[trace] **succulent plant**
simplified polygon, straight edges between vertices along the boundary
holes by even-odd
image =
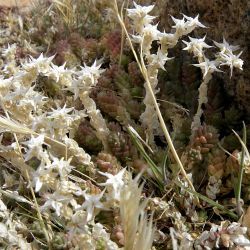
[[[89,122],[90,121],[85,120],[81,122],[75,135],[75,139],[79,145],[80,146],[86,150],[91,151],[89,152],[97,153],[101,151],[102,149],[102,145],[101,141],[97,138],[93,128],[91,126]]]

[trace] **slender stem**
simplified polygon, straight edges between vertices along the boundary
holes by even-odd
[[[240,172],[238,178],[236,193],[236,197],[237,211],[238,216],[241,216],[242,212],[241,197],[241,190],[243,177],[244,171],[244,164],[245,150],[243,146],[242,149],[240,163]],[[246,146],[246,129],[244,121],[243,123],[243,141]]]
[[[119,66],[121,66],[123,52],[124,46],[124,29],[122,29],[121,34],[121,40],[120,51],[119,62]],[[123,18],[123,10],[125,2],[124,4],[124,1],[121,9],[121,15],[120,13],[122,20]]]
[[[141,64],[136,53],[129,35],[127,31],[126,27],[119,13],[117,2],[118,1],[114,0],[114,7],[119,21],[121,26],[123,29],[135,58],[141,72],[145,80],[152,98],[162,129],[169,146],[172,153],[179,167],[181,172],[187,181],[190,187],[193,191],[195,191],[194,187],[191,181],[187,175],[185,170],[179,157],[174,146],[167,128],[166,126],[160,110],[154,93],[149,79],[147,70],[144,61],[142,60]]]
[[[122,28],[125,34],[128,39],[129,45],[132,51],[137,63],[140,70],[142,73],[142,68],[138,57],[134,49],[132,42],[128,33],[125,25],[119,13],[118,6],[117,7],[117,2],[118,1],[114,0],[114,8],[116,12],[117,16],[117,17]]]
[[[160,110],[159,106],[157,102],[154,94],[149,80],[147,74],[145,76],[146,79],[145,79],[148,86],[148,88],[152,97],[153,102],[159,119],[164,135],[168,143],[170,150],[172,153],[179,167],[181,172],[186,179],[189,184],[190,188],[194,191],[195,191],[195,189],[191,181],[187,175],[182,163],[180,159],[174,146],[171,138],[165,123]]]

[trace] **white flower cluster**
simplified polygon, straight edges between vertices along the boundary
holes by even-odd
[[[200,118],[201,118],[203,112],[202,105],[208,103],[207,94],[208,82],[210,81],[214,72],[223,72],[219,68],[224,65],[229,66],[231,71],[230,76],[232,78],[233,68],[237,68],[241,70],[243,65],[243,60],[239,58],[242,53],[241,51],[237,56],[233,52],[238,50],[240,46],[233,46],[228,44],[224,37],[223,39],[223,43],[218,43],[214,41],[214,44],[221,50],[216,55],[216,60],[210,60],[206,57],[204,49],[208,49],[213,47],[205,43],[205,37],[201,38],[201,39],[189,37],[190,42],[183,41],[187,46],[182,50],[186,50],[194,55],[194,57],[197,57],[199,62],[198,64],[194,64],[194,66],[201,68],[203,76],[203,81],[199,88],[198,108],[195,116],[192,123],[191,128],[193,132],[198,129],[199,126],[201,126]]]
[[[213,47],[208,45],[204,42],[205,38],[205,37],[201,39],[197,39],[189,37],[190,41],[190,42],[183,41],[187,46],[187,47],[183,49],[186,50],[194,54],[195,57],[198,57],[199,63],[200,64],[194,64],[194,66],[200,67],[202,70],[204,79],[206,77],[208,73],[212,73],[216,71],[217,71],[223,72],[219,70],[218,69],[218,67],[225,65],[229,66],[231,71],[230,76],[231,78],[232,76],[233,68],[237,68],[241,70],[243,70],[242,68],[243,64],[243,60],[239,58],[242,53],[241,51],[238,55],[236,55],[232,52],[239,50],[239,46],[235,46],[229,45],[225,39],[224,37],[223,39],[223,43],[218,43],[214,41],[214,43],[220,50],[221,51],[216,54],[216,60],[212,61],[211,61],[207,58],[206,57],[204,53],[203,48],[209,48]]]
[[[238,50],[239,50],[239,46],[235,46],[229,45],[225,39],[224,37],[223,39],[223,43],[218,43],[214,41],[214,43],[220,50],[220,51],[217,55],[217,61],[219,61],[221,66],[225,65],[229,66],[231,71],[230,76],[231,78],[232,76],[233,68],[237,68],[241,70],[243,70],[242,68],[243,64],[243,60],[239,58],[242,53],[241,51],[238,55],[233,54],[235,53],[232,53]]]
[[[217,60],[210,60],[206,57],[204,49],[208,49],[213,47],[205,43],[205,37],[200,39],[189,37],[190,42],[183,41],[187,46],[182,50],[186,50],[191,53],[198,58],[198,64],[192,64],[195,66],[201,68],[203,75],[203,81],[199,87],[198,108],[192,124],[191,128],[193,132],[198,129],[201,124],[200,119],[202,115],[203,111],[202,109],[202,105],[208,103],[207,94],[208,82],[210,81],[214,72],[223,72],[219,68],[225,65],[229,66],[231,71],[230,77],[232,77],[233,68],[237,68],[241,70],[243,65],[243,60],[239,58],[242,53],[241,51],[237,56],[233,52],[238,50],[240,46],[235,46],[229,45],[223,37],[223,43],[219,43],[215,42],[213,43],[221,50],[215,55]]]
[[[144,59],[147,64],[146,68],[151,87],[154,94],[158,94],[159,90],[157,88],[158,80],[157,78],[159,69],[165,70],[164,66],[166,62],[172,58],[168,58],[168,49],[173,48],[181,37],[188,34],[198,27],[206,28],[199,21],[197,16],[194,18],[183,15],[183,19],[178,19],[171,17],[175,24],[171,27],[176,31],[173,33],[160,32],[157,27],[158,25],[152,24],[155,17],[148,14],[154,9],[154,5],[144,7],[139,5],[134,2],[134,9],[127,9],[128,16],[133,22],[133,28],[136,33],[132,37],[133,41],[140,44],[141,52],[141,63],[144,64]],[[148,85],[149,84],[145,83],[146,94],[143,102],[146,107],[140,118],[142,125],[146,128],[147,139],[150,144],[154,146],[154,135],[162,134],[157,115]],[[156,41],[159,44],[157,54],[151,53],[152,43]],[[198,42],[192,39],[192,44],[188,45],[188,50],[190,50],[198,44]],[[199,54],[202,49],[200,44],[195,50]],[[203,43],[203,46],[208,46]]]
[[[34,191],[40,195],[40,209],[42,213],[52,214],[59,217],[65,221],[65,230],[70,234],[73,228],[79,228],[78,234],[91,239],[92,243],[96,246],[98,241],[107,244],[107,249],[118,249],[117,245],[111,241],[103,226],[98,224],[91,230],[85,230],[88,223],[94,224],[95,215],[102,209],[107,209],[110,202],[119,201],[121,189],[124,184],[122,179],[125,169],[113,177],[111,174],[103,185],[108,187],[100,193],[92,193],[86,188],[82,188],[73,174],[74,167],[80,164],[86,166],[91,172],[93,167],[90,156],[77,143],[73,138],[74,128],[78,126],[80,120],[88,116],[99,137],[105,146],[107,136],[109,132],[100,112],[96,107],[95,103],[89,96],[91,90],[95,85],[102,72],[101,64],[96,61],[92,66],[84,65],[80,70],[74,69],[67,69],[65,64],[60,67],[52,63],[53,57],[46,57],[42,54],[37,58],[31,57],[26,61],[22,61],[21,66],[12,65],[13,70],[8,72],[5,68],[1,71],[2,75],[0,79],[0,91],[1,111],[6,117],[1,116],[1,132],[9,131],[17,134],[15,138],[17,141],[6,145],[3,140],[3,133],[1,137],[0,155],[4,157],[20,170],[23,176],[27,177],[26,170],[31,178],[26,180],[29,188],[34,188]],[[39,77],[46,77],[49,81],[57,83],[61,92],[68,90],[74,94],[74,98],[70,96],[65,97],[64,102],[57,99],[52,101],[37,90]],[[12,242],[19,241],[16,245],[25,244],[15,231],[1,224],[0,228],[2,237],[6,239],[12,236],[7,231],[15,234],[15,240],[11,238]],[[6,65],[15,62],[14,57],[16,46],[9,45],[7,49],[2,52]],[[71,106],[74,99],[78,98],[82,100],[85,110],[77,111]],[[72,225],[71,221],[78,217],[79,213],[83,215],[82,225]],[[25,245],[19,249],[29,249],[29,245]],[[11,184],[14,180],[9,180],[6,186]],[[9,179],[6,174],[5,180]],[[81,179],[80,182],[87,182]],[[103,200],[107,202],[105,206]]]
[[[28,61],[22,63],[21,67],[12,66],[17,69],[12,71],[17,73],[11,75],[9,78],[1,78],[0,87],[1,91],[0,96],[2,106],[11,113],[15,114],[15,118],[24,124],[33,123],[33,129],[44,128],[42,129],[49,128],[51,134],[56,138],[62,138],[68,131],[73,123],[86,116],[86,112],[78,112],[77,114],[73,115],[74,108],[67,109],[66,107],[55,109],[51,112],[45,112],[41,111],[48,100],[39,92],[35,90],[36,85],[36,81],[39,76],[45,76],[73,93],[75,98],[80,97],[91,120],[91,123],[96,130],[97,135],[106,145],[106,138],[109,132],[104,120],[99,110],[97,110],[95,103],[89,96],[92,87],[94,87],[100,75],[104,71],[100,68],[101,64],[96,62],[91,66],[86,65],[78,71],[75,69],[68,69],[64,66],[66,65],[58,66],[52,63],[53,57],[44,57],[42,53],[37,59],[30,56]],[[6,65],[8,65],[8,58],[13,59],[12,53],[13,55],[15,49],[14,45],[10,46],[2,53],[6,60]],[[8,77],[9,73],[4,75]],[[72,114],[68,115],[69,111]]]
[[[8,43],[8,47],[5,49],[3,49],[2,54],[2,56],[8,60],[9,61],[11,61],[15,59],[16,49],[16,44],[9,45]]]
[[[157,81],[158,69],[164,69],[164,64],[171,58],[168,58],[168,49],[173,48],[181,37],[190,34],[196,27],[207,28],[198,20],[199,14],[194,18],[183,15],[183,19],[178,19],[171,17],[174,23],[172,27],[176,31],[173,33],[160,32],[157,27],[159,25],[153,23],[155,17],[148,14],[153,10],[154,5],[146,6],[140,6],[134,2],[134,8],[127,10],[128,15],[132,22],[132,26],[136,34],[132,35],[133,41],[140,44],[141,52],[141,61],[145,58],[147,65],[146,69],[148,73],[151,86],[154,94],[158,93],[157,87],[158,79]],[[206,36],[200,39],[198,38],[189,37],[189,41],[183,41],[186,46],[184,49],[191,53],[198,58],[198,64],[193,65],[201,68],[203,75],[203,81],[199,89],[199,102],[197,112],[191,127],[194,132],[200,125],[200,118],[203,112],[202,105],[207,103],[207,86],[214,72],[221,72],[220,67],[226,65],[230,67],[231,72],[230,76],[232,76],[233,68],[237,68],[242,70],[243,63],[242,59],[239,58],[242,52],[237,55],[232,53],[240,48],[237,46],[232,46],[227,43],[225,38],[222,43],[213,42],[220,50],[220,52],[216,54],[216,60],[209,60],[206,56],[204,50],[212,47],[205,42]],[[153,145],[154,139],[154,135],[160,133],[160,127],[151,96],[150,91],[145,83],[146,94],[144,101],[146,108],[144,112],[141,116],[141,121],[146,130],[149,142]],[[157,54],[151,54],[152,43],[156,41],[159,44]]]
[[[150,49],[153,41],[159,41],[162,48],[164,52],[163,54],[167,54],[167,49],[175,46],[181,37],[190,33],[196,28],[199,27],[205,28],[205,26],[198,21],[198,15],[194,18],[183,15],[183,19],[178,19],[171,17],[175,24],[171,27],[175,29],[175,33],[160,32],[157,27],[159,25],[153,25],[152,23],[155,17],[147,14],[152,11],[155,5],[145,6],[140,6],[134,2],[134,6],[135,8],[127,10],[128,15],[133,22],[133,28],[136,33],[133,37],[136,42],[141,43],[144,54],[150,54]]]

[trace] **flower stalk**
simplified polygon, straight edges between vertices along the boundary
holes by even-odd
[[[117,2],[118,1],[114,0],[114,8],[117,15],[117,17],[122,28],[128,40],[129,44],[130,47],[133,53],[140,70],[145,80],[155,108],[156,110],[159,121],[165,137],[169,146],[171,152],[176,162],[179,167],[182,174],[185,178],[190,186],[191,190],[195,191],[195,189],[191,181],[187,175],[187,174],[181,161],[174,146],[171,138],[163,118],[158,104],[154,93],[148,76],[148,72],[145,65],[144,61],[141,54],[141,62],[139,59],[133,45],[129,35],[127,29],[119,12]]]

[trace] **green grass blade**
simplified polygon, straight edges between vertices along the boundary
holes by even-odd
[[[243,137],[242,141],[238,134],[234,131],[233,131],[239,140],[242,146],[241,156],[240,161],[240,170],[237,181],[236,191],[236,195],[237,213],[239,216],[241,215],[243,211],[241,203],[241,193],[242,183],[244,172],[244,168],[245,168],[244,164],[244,160],[245,154],[249,157],[249,153],[247,148],[246,145],[246,137],[247,139],[246,131],[246,127],[244,121],[243,124]]]
[[[219,204],[213,200],[203,195],[192,190],[188,188],[183,186],[179,181],[174,181],[175,184],[181,188],[182,188],[186,191],[192,194],[202,200],[206,202],[212,206],[217,208],[223,212],[225,214],[226,214],[232,218],[236,220],[238,220],[238,216],[234,213],[223,206],[224,205]]]

